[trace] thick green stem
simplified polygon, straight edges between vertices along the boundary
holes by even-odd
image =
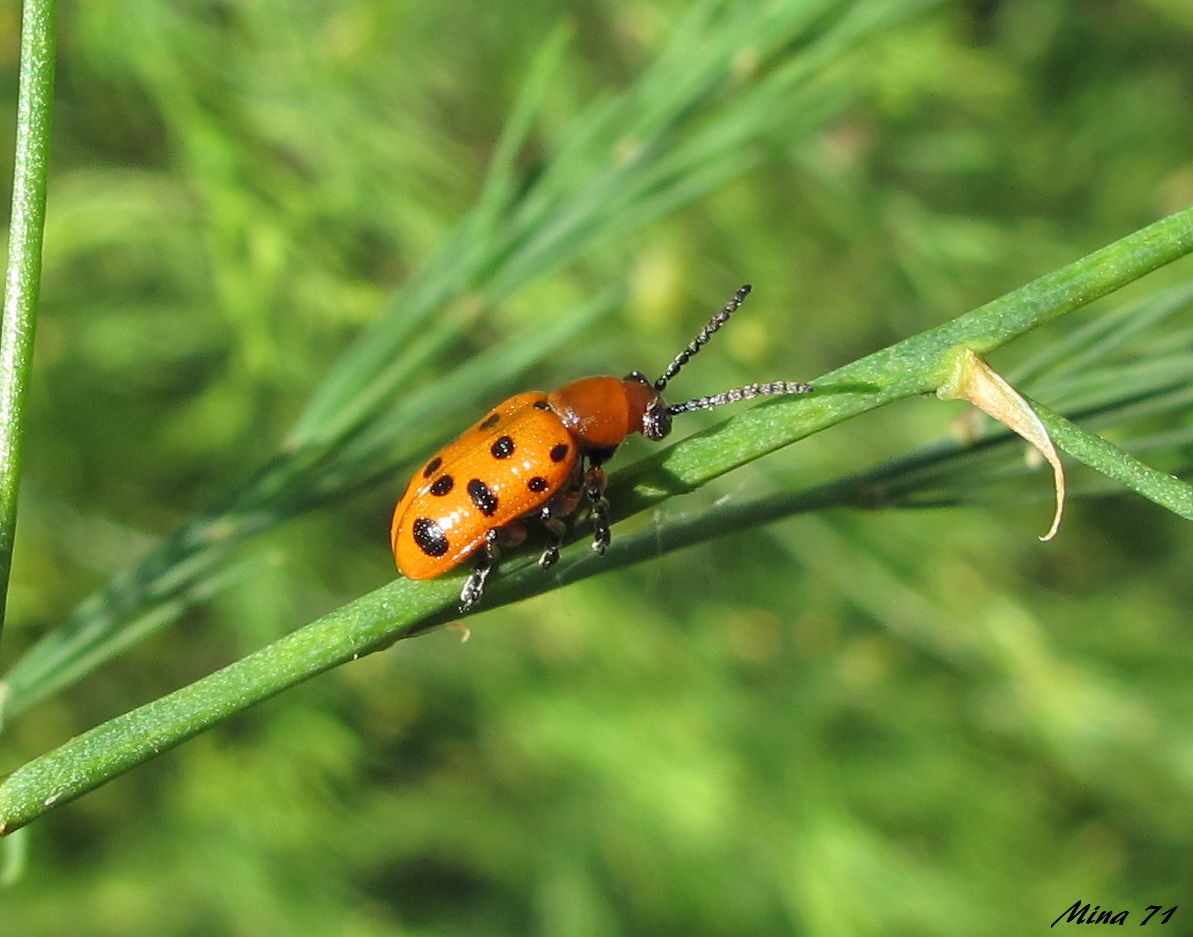
[[[54,75],[54,0],[25,0],[22,29],[12,212],[2,320],[0,324],[0,634],[3,628],[14,541],[20,475],[23,420],[32,359],[41,266]]]
[[[440,400],[478,401],[519,374],[539,336],[522,342],[517,353],[499,355],[454,398],[440,385],[435,396],[396,390],[465,341],[472,315],[533,279],[542,277],[700,196],[758,164],[770,150],[762,141],[806,139],[857,98],[865,71],[846,64],[863,53],[860,45],[939,0],[877,0],[863,5],[847,0],[754,4],[701,0],[689,4],[668,45],[622,93],[578,110],[544,165],[527,173],[525,143],[566,48],[560,34],[544,45],[501,139],[481,196],[437,251],[407,282],[388,309],[331,370],[274,460],[219,503],[187,523],[131,568],[82,602],[66,622],[48,631],[14,665],[0,684],[0,723],[93,670],[133,643],[175,620],[180,611],[212,588],[236,545],[329,498],[344,496],[382,468],[381,451],[411,459],[411,434],[439,424]]]
[[[759,406],[704,433],[689,438],[622,473],[614,490],[620,517],[638,511],[827,426],[884,403],[933,390],[940,383],[960,346],[987,352],[1046,320],[1084,305],[1193,250],[1193,211],[1190,207],[947,324],[908,339],[840,369],[816,383],[817,393]],[[454,619],[459,575],[423,583],[398,580],[179,691],[94,728],[13,772],[0,786],[0,835],[12,831],[249,706],[332,667]],[[487,609],[526,597],[610,568],[585,550],[571,550],[557,568],[545,574],[529,565],[496,581],[485,596]],[[639,537],[636,560],[650,555]]]
[[[627,515],[649,508],[665,497],[690,491],[731,470],[823,428],[897,400],[934,392],[947,378],[957,353],[965,348],[983,356],[1043,323],[1084,306],[1193,251],[1193,210],[1190,206],[955,319],[890,346],[840,368],[815,381],[816,394],[764,404],[617,473],[610,495]]]

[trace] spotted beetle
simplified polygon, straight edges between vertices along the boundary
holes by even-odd
[[[586,500],[594,522],[593,550],[602,554],[611,541],[609,505],[604,496],[607,477],[602,467],[629,433],[639,432],[655,442],[669,435],[673,415],[766,395],[804,394],[814,390],[809,384],[783,381],[759,383],[674,405],[665,404],[660,394],[683,367],[742,304],[752,287],[744,284],[653,383],[637,370],[621,379],[610,376],[585,377],[550,393],[535,391],[515,395],[492,409],[475,425],[434,455],[414,476],[392,515],[391,542],[397,567],[408,579],[435,579],[475,554],[479,557],[459,596],[462,614],[477,605],[501,548],[519,545],[527,536],[527,523],[535,520],[546,528],[549,541],[538,562],[544,569],[556,563],[567,529],[565,522]]]

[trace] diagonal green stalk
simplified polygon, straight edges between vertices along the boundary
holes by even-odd
[[[14,542],[20,475],[25,403],[31,369],[41,268],[54,78],[54,0],[26,0],[22,22],[12,211],[2,319],[0,323],[0,637],[3,631]]]
[[[881,350],[820,379],[816,394],[764,404],[681,442],[619,474],[611,493],[620,517],[635,513],[823,428],[898,399],[926,393],[941,383],[959,347],[986,353],[1044,322],[1069,312],[1193,251],[1193,211],[1192,207],[1160,221],[955,320]],[[16,770],[0,786],[0,835],[20,827],[248,707],[328,669],[454,619],[459,575],[421,583],[397,580],[186,687],[98,726]],[[528,562],[495,582],[485,595],[490,609],[711,536],[706,523],[688,520],[616,541],[605,559],[594,557],[582,544],[572,546],[556,569],[546,574]],[[856,493],[856,484],[848,481],[812,492],[783,507],[786,512],[846,501]],[[757,502],[715,510],[737,512],[730,524],[759,523],[775,517],[775,504]]]
[[[382,460],[410,460],[420,427],[442,427],[432,406],[408,433],[393,418],[398,391],[437,361],[446,360],[477,314],[537,278],[565,267],[741,174],[766,159],[766,141],[805,139],[864,92],[863,44],[939,0],[785,0],[765,5],[701,0],[689,5],[666,46],[636,80],[610,98],[593,102],[573,115],[542,169],[523,177],[520,155],[565,46],[560,32],[543,45],[506,127],[479,199],[444,243],[396,295],[388,310],[333,367],[274,458],[223,500],[161,541],[141,562],[80,603],[66,622],[43,635],[0,681],[0,723],[37,700],[70,684],[143,637],[173,621],[218,576],[238,545],[301,512],[351,491],[383,469]],[[489,381],[513,381],[513,355],[491,368]],[[483,387],[476,382],[459,403],[474,401]]]
[[[1152,501],[1189,520],[1193,520],[1193,486],[1148,466],[1100,436],[1083,429],[1059,414],[1033,400],[1031,406],[1046,426],[1056,445],[1085,464],[1116,480]]]
[[[1045,322],[1082,307],[1193,251],[1193,206],[1169,216],[949,322],[881,350],[834,371],[815,382],[816,395],[759,406],[738,417],[638,463],[620,474],[609,491],[627,515],[646,509],[667,496],[689,492],[728,471],[830,425],[900,399],[933,392],[946,378],[955,353],[965,347],[983,356]],[[787,413],[799,413],[802,431],[796,436],[787,431]]]

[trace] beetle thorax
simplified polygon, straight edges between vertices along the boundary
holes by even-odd
[[[660,409],[661,402],[658,394],[649,384],[634,378],[621,379],[611,376],[588,377],[571,383],[548,395],[548,403],[574,437],[584,446],[593,449],[611,449],[619,445],[629,433],[640,432],[654,423],[648,414]]]

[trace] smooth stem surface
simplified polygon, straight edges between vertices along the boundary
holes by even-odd
[[[817,393],[760,406],[631,467],[611,490],[619,518],[641,510],[820,429],[886,403],[933,390],[944,379],[960,347],[988,352],[1040,323],[1086,304],[1193,250],[1193,211],[1190,207],[951,322],[898,343],[836,371],[816,383]],[[14,830],[247,707],[330,668],[454,619],[460,575],[419,583],[400,579],[232,664],[169,695],[101,725],[16,770],[0,786],[0,835]],[[494,608],[609,569],[584,548],[570,549],[557,568],[545,574],[529,565],[495,581],[486,592],[484,608]],[[646,540],[639,538],[635,559],[648,559],[650,532]]]
[[[1193,520],[1193,487],[1172,476],[1148,466],[1100,436],[1084,430],[1059,414],[1033,400],[1030,404],[1047,428],[1057,446],[1087,465],[1114,479],[1152,501],[1189,520]]]
[[[26,0],[23,14],[14,170],[13,200],[3,314],[0,324],[0,637],[4,622],[14,540],[20,476],[24,406],[31,368],[41,267],[54,74],[54,0]]]
[[[611,481],[610,496],[622,517],[649,508],[667,496],[689,492],[730,470],[828,426],[899,399],[931,393],[947,378],[955,356],[965,348],[983,356],[1043,323],[1084,306],[1193,251],[1193,210],[1190,206],[955,319],[890,346],[840,368],[814,381],[815,394],[757,406],[737,417],[621,471]],[[799,413],[798,424],[788,415]]]
[[[569,119],[545,164],[528,173],[525,150],[568,49],[562,32],[542,46],[494,155],[483,190],[475,205],[389,303],[386,311],[333,366],[274,459],[215,505],[165,538],[136,564],[81,602],[65,622],[47,631],[0,680],[0,722],[75,682],[158,629],[165,628],[212,586],[236,546],[331,498],[341,498],[384,472],[384,453],[411,455],[411,429],[435,424],[447,388],[439,386],[435,400],[407,385],[469,334],[472,317],[526,284],[698,198],[765,159],[764,140],[806,138],[860,96],[864,72],[845,65],[861,52],[858,44],[938,0],[883,0],[861,5],[844,0],[750,4],[697,0],[689,6],[663,51],[632,83],[610,99],[598,98]],[[513,353],[501,353],[459,394],[458,402],[485,399],[519,372],[538,336]],[[747,50],[751,68],[738,68]]]

